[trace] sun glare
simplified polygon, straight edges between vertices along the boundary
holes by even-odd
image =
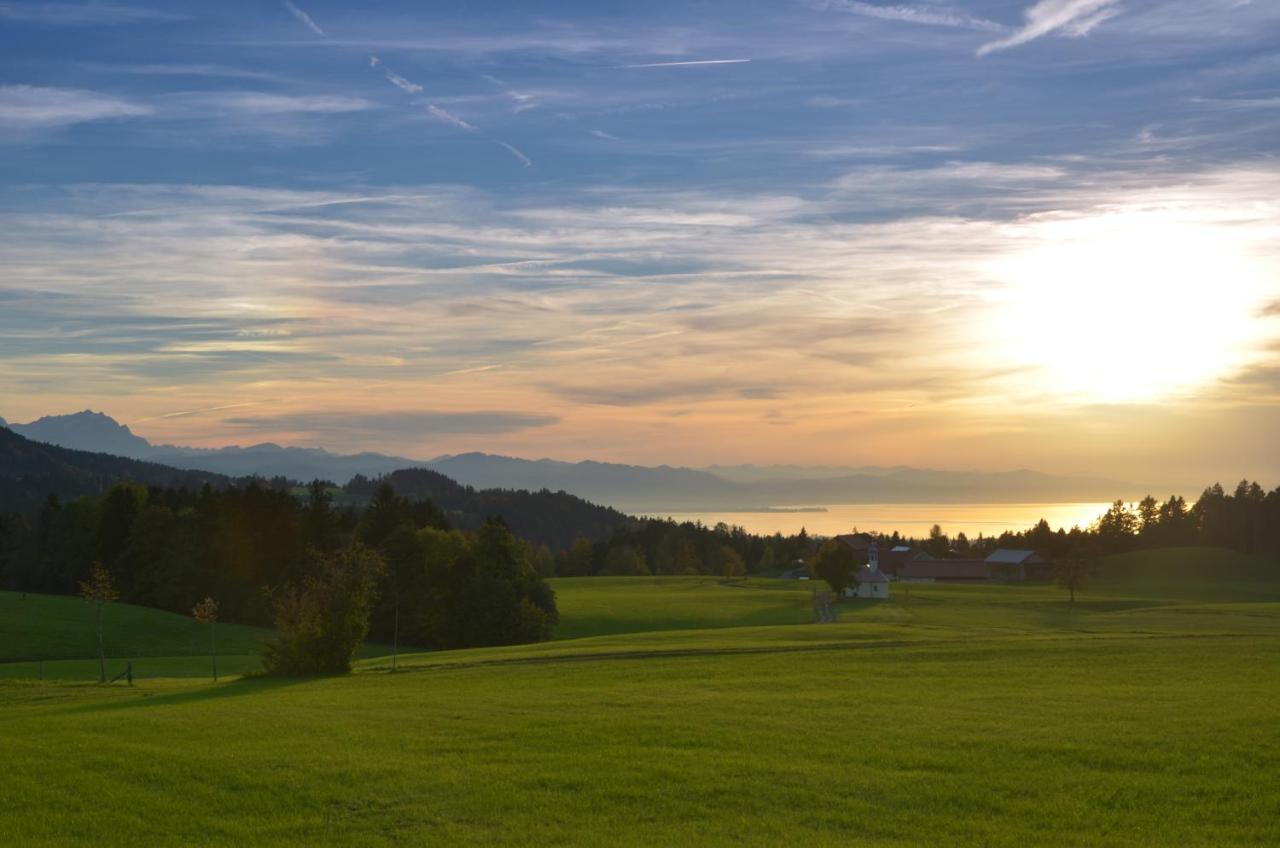
[[[1004,286],[992,328],[1001,363],[1026,366],[1026,379],[1071,402],[1139,402],[1171,397],[1225,376],[1249,362],[1261,334],[1260,312],[1268,292],[1262,264],[1252,257],[1249,234],[1212,222],[1179,220],[1161,213],[1117,213],[1086,218],[1040,221],[1026,226],[1027,248],[997,262],[991,271]]]

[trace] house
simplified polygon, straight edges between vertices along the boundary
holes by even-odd
[[[889,580],[879,567],[879,557],[876,544],[873,540],[867,550],[868,563],[860,567],[854,572],[852,585],[846,588],[844,593],[847,598],[884,599],[889,598]]]
[[[834,537],[835,541],[847,547],[853,551],[856,561],[860,564],[868,562],[868,552],[875,543],[874,537],[866,533],[853,533],[851,534],[841,534]]]
[[[938,582],[955,583],[992,582],[995,572],[996,566],[983,560],[966,559],[936,560],[916,560],[905,563],[898,571],[897,579],[902,582]]]
[[[984,561],[994,566],[996,579],[1015,581],[1052,579],[1053,573],[1053,564],[1032,550],[1010,549],[1001,548],[992,552]]]

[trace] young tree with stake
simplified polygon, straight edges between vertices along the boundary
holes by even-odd
[[[218,602],[211,597],[207,597],[195,605],[192,612],[194,619],[201,623],[207,623],[209,627],[213,677],[215,683],[218,679],[215,629],[218,616]]]
[[[89,579],[80,583],[80,592],[82,597],[95,604],[99,647],[100,671],[100,683],[106,683],[105,652],[103,625],[104,606],[120,597],[114,587],[110,573],[100,562],[94,562],[90,571]]]

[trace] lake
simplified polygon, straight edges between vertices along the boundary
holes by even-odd
[[[794,507],[770,511],[680,512],[662,514],[680,521],[700,521],[708,526],[720,522],[741,526],[751,533],[792,535],[804,527],[810,534],[831,535],[857,530],[890,533],[896,530],[904,536],[925,537],[934,524],[939,524],[950,537],[962,531],[970,538],[997,535],[1007,530],[1020,531],[1035,525],[1043,517],[1055,530],[1061,527],[1069,529],[1074,525],[1087,526],[1109,508],[1109,503],[895,504],[861,504],[826,505],[825,511],[797,511]]]

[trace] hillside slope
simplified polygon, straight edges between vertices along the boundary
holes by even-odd
[[[0,428],[0,512],[24,512],[37,508],[52,493],[65,500],[87,495],[97,495],[121,481],[175,488],[198,489],[207,483],[219,487],[229,485],[232,479],[216,473],[178,469],[150,462],[105,454],[70,449],[30,440],[6,428]]]
[[[49,660],[95,658],[98,652],[95,611],[92,605],[78,597],[0,592],[0,662],[33,659]],[[190,617],[134,605],[115,603],[105,607],[103,631],[107,657],[119,657],[204,655],[209,652],[208,629]],[[219,652],[225,654],[256,654],[270,632],[264,629],[220,622],[217,634]]]

